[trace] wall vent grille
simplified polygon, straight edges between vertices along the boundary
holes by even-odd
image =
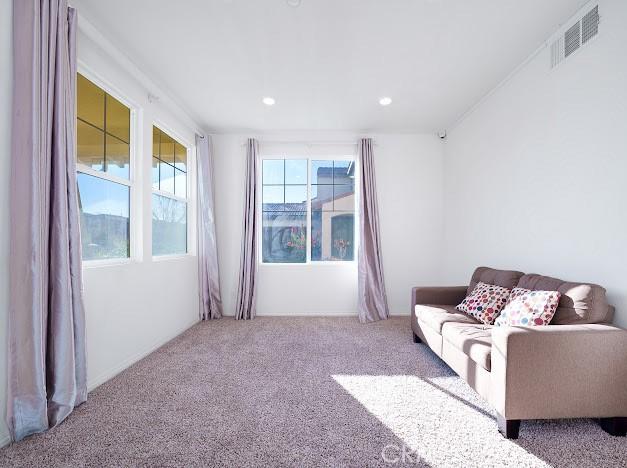
[[[580,29],[581,23],[577,22],[576,24],[569,28],[566,32],[564,36],[565,47],[564,48],[564,52],[565,58],[569,56],[577,50],[580,46],[581,37],[581,33]]]
[[[592,38],[598,34],[598,28],[600,20],[598,10],[598,6],[596,6],[582,18],[581,22],[582,26],[582,45],[588,42]]]
[[[551,44],[551,68],[555,67],[568,57],[579,49],[598,34],[600,19],[598,5],[597,5],[576,22],[572,25]]]

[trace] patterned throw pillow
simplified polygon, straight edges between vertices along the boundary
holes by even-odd
[[[492,325],[506,303],[510,293],[509,289],[502,287],[479,282],[470,294],[455,308],[473,317],[485,324]]]
[[[561,294],[557,291],[534,291],[523,288],[515,287],[512,291],[505,307],[494,323],[495,326],[537,326],[548,325],[556,312]]]

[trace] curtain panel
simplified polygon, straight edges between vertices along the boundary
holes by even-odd
[[[248,139],[246,145],[245,201],[244,205],[242,239],[239,279],[235,318],[244,320],[254,318],[256,312],[257,264],[257,254],[258,250],[256,234],[257,226],[257,198],[258,194],[257,185],[259,166],[259,145],[256,139]]]
[[[10,288],[8,330],[8,377],[7,422],[13,440],[19,440],[30,434],[43,431],[60,423],[87,397],[84,312],[82,294],[81,254],[75,159],[76,32],[77,20],[75,9],[68,8],[67,0],[13,0],[13,104],[10,203],[11,224],[10,233]]]
[[[196,136],[197,157],[198,229],[198,255],[199,277],[200,314],[202,320],[222,318],[222,303],[220,290],[219,273],[215,220],[213,165],[213,157],[211,136]]]
[[[359,230],[360,240],[358,256],[358,312],[359,320],[363,323],[381,320],[389,318],[389,312],[383,270],[377,196],[373,149],[373,142],[371,138],[360,139],[358,146],[361,193],[359,199],[360,228]]]

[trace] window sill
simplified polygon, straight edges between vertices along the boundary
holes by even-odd
[[[262,267],[276,268],[277,267],[290,267],[288,268],[297,267],[331,267],[335,266],[340,267],[357,267],[357,261],[313,261],[306,263],[269,263],[259,262],[259,266]]]
[[[195,257],[195,255],[190,253],[185,253],[187,254],[178,254],[166,255],[152,256],[152,261],[155,262],[174,261],[178,260],[182,260]]]
[[[83,260],[82,265],[83,269],[91,269],[105,267],[111,267],[115,266],[128,265],[136,262],[136,260],[129,258],[117,258],[115,259],[89,260]]]

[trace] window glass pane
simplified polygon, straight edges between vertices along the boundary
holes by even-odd
[[[312,207],[311,218],[311,261],[322,261],[322,241],[321,237],[322,225],[322,220],[323,212],[319,210],[315,210],[314,211]]]
[[[300,213],[282,212],[279,211],[275,212],[263,212],[262,235],[262,261],[268,263],[306,263],[306,238],[307,234],[306,217],[306,213]]]
[[[183,198],[187,198],[187,189],[186,182],[187,177],[186,173],[180,170],[175,169],[175,195]]]
[[[130,145],[110,135],[106,135],[106,172],[112,175],[126,179],[129,179],[130,175],[129,169],[130,165]]]
[[[77,76],[77,112],[78,118],[90,123],[100,129],[104,129],[104,120],[105,112],[104,108],[105,102],[105,92],[83,76],[79,74]]]
[[[162,161],[160,161],[160,190],[174,194],[174,182],[175,170],[173,166]]]
[[[284,184],[284,160],[276,160],[264,159],[262,163],[262,184]]]
[[[333,161],[329,160],[312,160],[311,165],[312,169],[311,176],[311,184],[333,184]]]
[[[180,144],[181,143],[175,142],[175,167],[183,171],[187,171],[187,148]]]
[[[183,254],[187,253],[187,204],[170,198],[157,195],[153,195],[152,212],[152,251],[154,256],[162,255]]]
[[[333,185],[311,185],[312,193],[312,210],[322,210],[329,211],[333,210]]]
[[[104,132],[78,119],[77,124],[77,159],[78,163],[86,165],[95,170],[104,170]]]
[[[115,258],[127,258],[130,254],[130,225],[129,221],[130,203],[130,191],[129,187],[85,174],[80,173],[77,175],[79,194],[79,203],[81,218],[82,256],[84,260],[89,260]]]
[[[106,96],[106,132],[117,137],[127,143],[130,142],[130,109],[108,94]]]
[[[263,186],[262,201],[263,207],[263,211],[284,210],[284,186]]]
[[[335,160],[334,163],[334,184],[352,184],[354,179],[354,164],[350,161],[339,161]]]
[[[163,132],[161,132],[160,149],[160,159],[163,161],[174,165],[175,160],[174,159],[174,147],[175,143],[173,139]]]
[[[160,153],[160,148],[159,144],[160,140],[160,136],[161,132],[157,127],[153,126],[153,144],[152,153],[153,155],[158,157]]]
[[[311,242],[311,257],[312,261],[350,261],[354,260],[354,212],[334,212],[312,211]]]
[[[293,185],[295,186],[285,185],[285,209],[291,211],[306,211],[307,209],[306,203],[307,199],[307,185]]]
[[[285,184],[307,184],[307,159],[299,160],[293,159],[295,160],[285,160]]]
[[[153,157],[152,160],[152,167],[151,171],[152,177],[152,188],[155,190],[159,190],[159,162],[160,162],[158,158]]]
[[[334,185],[333,188],[334,195],[333,198],[333,210],[338,211],[351,211],[355,209],[355,205],[354,186],[350,185]]]

